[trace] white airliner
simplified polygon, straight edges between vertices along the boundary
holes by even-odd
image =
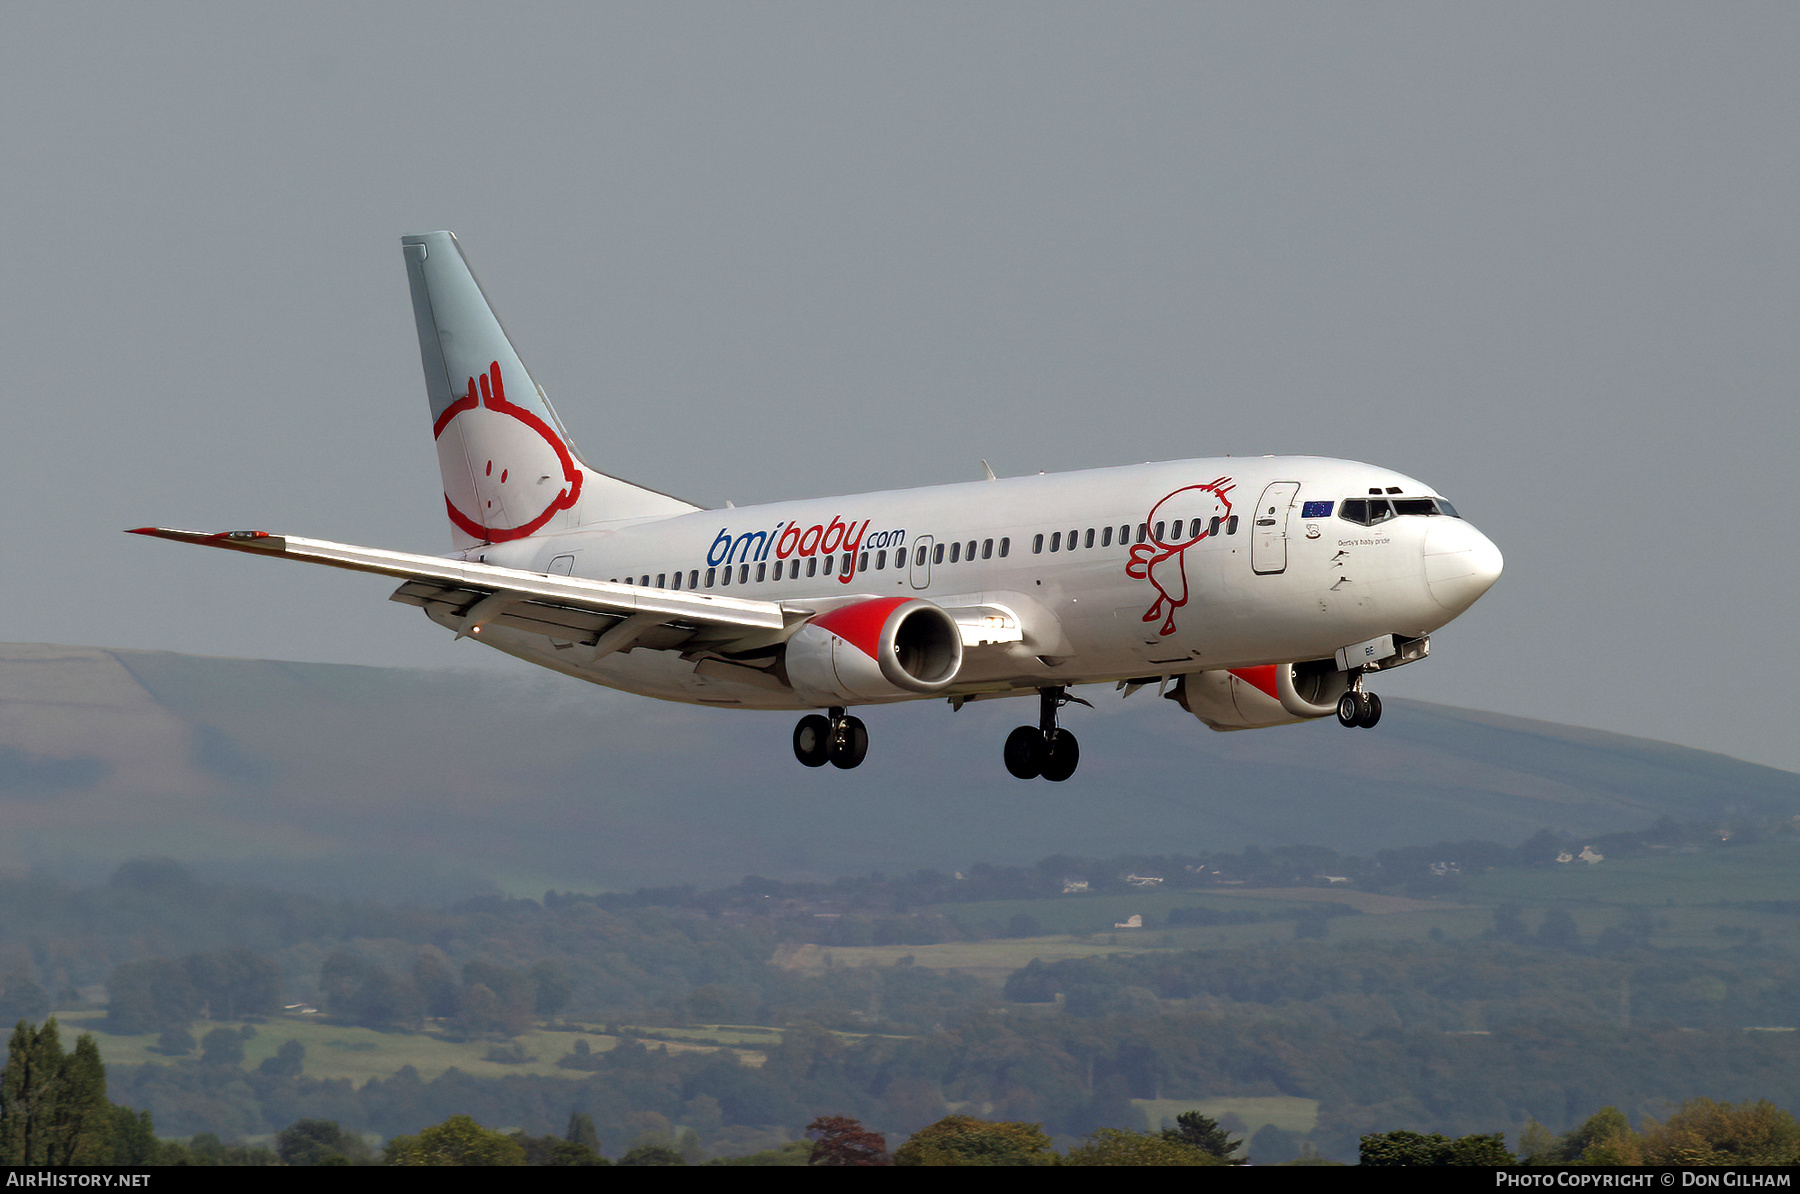
[[[807,710],[792,735],[800,763],[855,768],[865,757],[869,736],[851,706],[940,697],[958,709],[965,701],[1036,694],[1040,716],[1005,739],[1004,764],[1014,777],[1066,780],[1078,765],[1078,743],[1056,720],[1074,685],[1113,683],[1127,695],[1151,684],[1214,730],[1256,728],[1336,715],[1345,726],[1373,727],[1382,709],[1365,676],[1426,657],[1430,633],[1466,610],[1501,574],[1500,551],[1426,484],[1369,464],[1309,457],[1211,458],[972,482],[712,511],[590,468],[506,336],[450,232],[402,238],[454,551],[440,558],[250,531],[208,533],[146,527],[135,533],[397,577],[393,600],[420,606],[438,624],[529,661],[598,684],[663,699],[736,708]]]

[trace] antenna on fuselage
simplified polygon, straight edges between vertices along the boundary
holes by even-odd
[[[980,460],[984,470],[986,480],[991,481],[998,480],[987,459]]]

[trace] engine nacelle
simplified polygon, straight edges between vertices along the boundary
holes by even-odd
[[[1337,670],[1334,659],[1187,674],[1179,678],[1175,687],[1165,694],[1214,730],[1225,731],[1296,723],[1335,714],[1337,699],[1350,688],[1351,673]]]
[[[896,597],[871,599],[839,607],[808,620],[789,639],[786,645],[786,671],[790,686],[802,697],[824,706],[913,694],[931,694],[943,690],[955,679],[962,661],[962,639],[958,624],[943,609],[922,599]]]

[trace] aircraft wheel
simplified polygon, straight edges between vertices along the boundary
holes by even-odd
[[[1351,728],[1359,725],[1363,714],[1358,692],[1350,691],[1343,694],[1339,699],[1337,705],[1337,718],[1344,727]]]
[[[810,714],[800,719],[793,733],[793,747],[796,758],[805,766],[815,768],[826,764],[832,737],[832,728],[829,719],[817,714]]]
[[[1043,735],[1036,726],[1019,726],[1007,736],[1004,748],[1005,769],[1016,778],[1026,780],[1037,778],[1041,774],[1044,749]]]
[[[1363,728],[1373,728],[1380,720],[1382,713],[1382,702],[1378,694],[1370,693],[1366,695],[1367,710],[1359,724]]]
[[[839,720],[831,736],[828,761],[840,769],[854,769],[864,760],[868,746],[868,735],[864,722],[853,716],[845,716]]]
[[[1075,735],[1061,728],[1052,731],[1044,741],[1042,771],[1043,778],[1052,782],[1062,782],[1071,777],[1077,768],[1079,757],[1079,748]]]

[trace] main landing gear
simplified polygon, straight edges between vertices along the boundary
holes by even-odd
[[[1337,706],[1337,717],[1341,724],[1348,728],[1373,728],[1380,720],[1382,713],[1382,703],[1379,695],[1364,691],[1360,673],[1353,682],[1352,688],[1340,697]]]
[[[864,760],[868,746],[868,735],[865,725],[859,718],[848,715],[844,707],[831,707],[828,717],[812,713],[800,719],[793,734],[793,745],[796,758],[807,767],[819,767],[828,762],[841,769],[854,769]]]
[[[1055,782],[1065,781],[1075,773],[1079,759],[1079,747],[1074,734],[1056,726],[1057,711],[1064,705],[1071,702],[1089,705],[1087,701],[1068,695],[1063,687],[1040,688],[1040,721],[1038,727],[1020,726],[1010,733],[1004,745],[1004,760],[1008,772],[1016,778],[1027,780],[1039,777]]]

